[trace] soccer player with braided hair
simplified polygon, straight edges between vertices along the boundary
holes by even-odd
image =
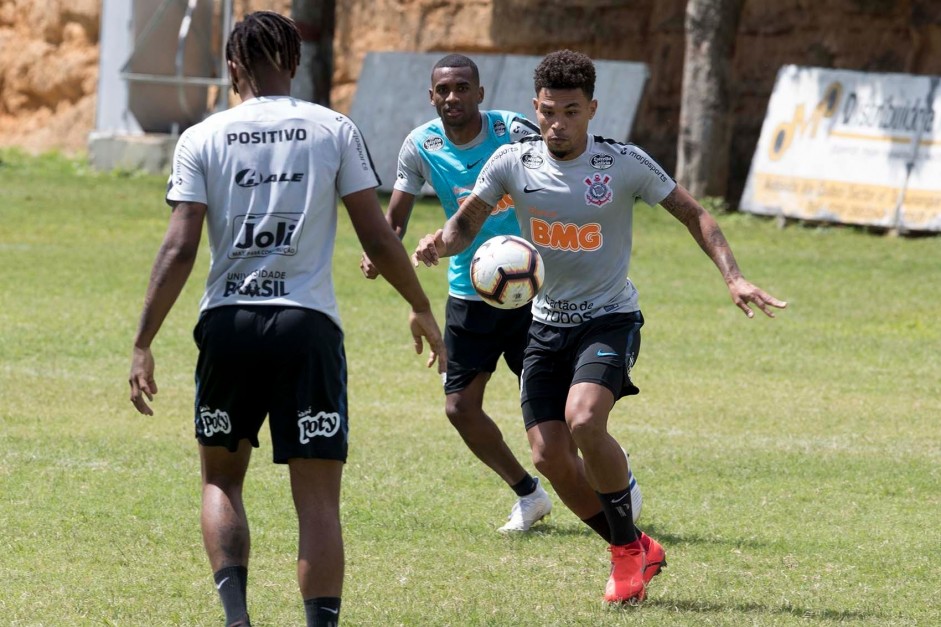
[[[194,336],[199,352],[196,368],[195,429],[202,470],[201,529],[228,625],[250,625],[246,596],[250,536],[241,490],[263,420],[268,417],[274,463],[287,464],[299,528],[297,575],[309,627],[338,625],[344,570],[344,554],[339,513],[340,481],[348,450],[347,367],[331,269],[338,218],[338,198],[342,200],[360,242],[384,277],[411,306],[409,322],[416,352],[422,353],[423,337],[429,344],[429,368],[437,361],[440,373],[446,368],[446,351],[437,322],[401,243],[384,218],[375,189],[380,184],[360,131],[344,114],[290,97],[291,82],[299,62],[300,36],[292,20],[272,12],[251,13],[235,25],[225,48],[232,83],[243,102],[185,130],[178,142],[165,201],[172,207],[167,231],[153,267],[133,348],[129,380],[133,405],[142,415],[154,413],[148,403],[157,391],[151,344],[192,270],[205,221],[212,255]]]
[[[535,69],[533,103],[540,134],[500,148],[484,165],[474,189],[442,229],[421,239],[414,256],[416,263],[437,264],[440,257],[454,255],[466,248],[505,193],[513,199],[522,236],[534,244],[545,261],[545,282],[533,302],[533,320],[523,360],[520,402],[534,463],[568,508],[609,542],[611,568],[603,599],[613,604],[642,602],[649,582],[666,562],[663,546],[634,527],[624,451],[608,430],[610,413],[618,399],[639,393],[630,376],[640,350],[640,331],[644,321],[635,287],[628,275],[632,241],[634,203],[639,198],[652,207],[659,205],[681,222],[722,274],[733,302],[751,319],[756,309],[773,318],[773,310],[787,305],[745,279],[716,220],[639,147],[587,133],[599,102],[594,99],[595,69],[590,57],[566,49],[548,54]]]

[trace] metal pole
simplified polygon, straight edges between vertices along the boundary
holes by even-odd
[[[221,0],[222,4],[222,21],[220,33],[220,58],[219,77],[221,82],[219,103],[218,110],[225,110],[229,108],[229,99],[230,81],[225,52],[228,37],[232,27],[233,18],[232,13],[232,0]]]

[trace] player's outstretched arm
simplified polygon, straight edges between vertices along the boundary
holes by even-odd
[[[399,190],[393,190],[385,216],[387,221],[400,240],[404,239],[409,219],[415,203],[415,195]],[[360,267],[366,279],[375,279],[379,274],[378,270],[364,251],[361,260]]]
[[[660,203],[664,208],[685,225],[704,252],[711,258],[721,273],[728,287],[732,300],[750,319],[755,314],[749,304],[752,304],[768,316],[774,318],[774,313],[771,308],[785,308],[787,303],[776,298],[751,283],[744,278],[738,266],[731,249],[717,222],[681,185],[677,184],[676,188]]]
[[[437,362],[439,372],[445,372],[447,360],[446,351],[439,327],[432,313],[429,301],[423,290],[401,242],[384,218],[374,188],[369,188],[346,195],[342,199],[349,214],[356,234],[366,253],[384,277],[411,306],[410,324],[416,353],[421,354],[423,350],[423,338],[429,343],[428,368]]]
[[[471,194],[462,202],[458,211],[445,223],[444,227],[435,233],[424,236],[420,241],[412,258],[415,266],[422,262],[427,266],[437,265],[440,258],[454,255],[461,252],[469,246],[479,232],[490,213],[493,207],[482,200],[478,196]]]
[[[130,390],[130,400],[141,414],[154,415],[145,398],[151,402],[158,389],[154,378],[154,361],[150,346],[159,329],[183,288],[195,262],[201,237],[203,223],[207,208],[205,204],[184,202],[176,205],[172,211],[167,231],[154,263],[137,331],[134,340],[129,378]]]

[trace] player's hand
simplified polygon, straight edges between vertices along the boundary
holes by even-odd
[[[131,391],[130,399],[139,413],[146,415],[153,415],[153,411],[142,396],[146,396],[147,400],[152,401],[154,396],[157,392],[157,385],[154,378],[154,359],[150,348],[141,348],[135,347],[133,350],[129,381]]]
[[[438,242],[440,242],[444,230],[440,229],[433,234],[429,234],[421,238],[412,257],[413,265],[417,267],[420,263],[424,263],[427,268],[438,264],[439,260]]]
[[[771,308],[786,309],[787,303],[778,299],[767,293],[745,279],[740,277],[728,285],[732,301],[750,318],[754,317],[754,312],[750,305],[754,305],[766,315],[772,318],[776,317]]]
[[[368,279],[374,279],[380,274],[378,270],[369,258],[365,252],[364,252],[361,259],[360,268],[364,275]]]
[[[437,361],[439,374],[446,372],[447,364],[447,353],[438,324],[430,311],[417,312],[413,310],[410,314],[409,321],[414,343],[414,347],[417,354],[421,354],[423,350],[423,336],[429,343],[429,358],[426,366],[430,368]]]

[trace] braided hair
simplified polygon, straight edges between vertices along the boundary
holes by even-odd
[[[546,55],[534,72],[534,84],[537,95],[542,88],[553,89],[581,89],[588,99],[592,100],[595,83],[595,69],[592,61],[587,55],[569,50],[560,50]]]
[[[246,15],[243,20],[235,24],[227,42],[225,52],[226,60],[235,64],[246,77],[254,93],[259,92],[255,72],[267,66],[274,69],[293,73],[300,61],[301,39],[296,24],[292,19],[271,11],[258,11]]]

